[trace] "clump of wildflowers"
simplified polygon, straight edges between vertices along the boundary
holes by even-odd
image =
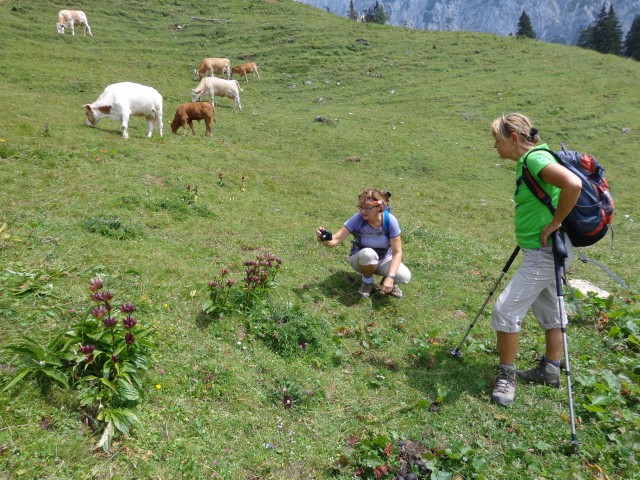
[[[264,255],[260,254],[254,259],[247,260],[243,262],[245,268],[244,283],[240,286],[236,280],[230,277],[230,270],[226,268],[221,268],[217,276],[208,283],[210,293],[208,301],[203,304],[204,313],[221,317],[228,313],[235,312],[244,312],[253,307],[255,303],[263,298],[267,289],[275,287],[275,276],[282,266],[283,260],[271,253]]]

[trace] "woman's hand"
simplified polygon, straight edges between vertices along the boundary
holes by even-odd
[[[318,227],[315,233],[317,241],[323,245],[329,247],[334,247],[340,244],[349,236],[350,232],[346,227],[342,226],[337,232],[333,234],[333,240],[321,240],[321,235],[326,229],[323,227]]]
[[[315,233],[318,242],[326,242],[321,239],[322,233],[327,230],[323,227],[318,227],[318,228]]]
[[[382,282],[381,287],[380,289],[383,294],[387,294],[391,292],[393,289],[394,283],[394,279],[388,276],[387,275]]]

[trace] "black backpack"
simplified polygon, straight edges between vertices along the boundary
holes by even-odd
[[[562,223],[562,228],[568,235],[573,245],[577,247],[591,246],[605,236],[611,225],[614,217],[615,207],[607,181],[604,175],[604,168],[590,155],[568,150],[562,143],[562,150],[556,152],[541,148],[530,151],[524,159],[522,179],[530,190],[554,214],[555,210],[550,197],[540,186],[527,167],[526,161],[529,154],[536,151],[545,151],[553,155],[557,162],[577,175],[582,180],[582,189],[578,201],[570,213]]]

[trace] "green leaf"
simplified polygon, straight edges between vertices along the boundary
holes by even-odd
[[[636,451],[640,450],[640,432],[634,431],[624,433],[618,436],[617,439],[619,443],[630,450],[634,450]]]
[[[138,392],[129,381],[121,378],[118,381],[117,394],[129,400],[133,401],[137,400],[141,397]]]
[[[25,376],[34,371],[30,368],[26,367],[22,369],[21,369],[12,380],[11,382],[4,387],[3,392],[8,390],[13,386],[22,380]]]
[[[212,300],[208,300],[204,302],[203,302],[201,307],[203,312],[206,313],[211,313],[212,309],[213,311],[214,302],[210,301]]]
[[[110,388],[113,392],[117,393],[117,390],[115,385],[107,379],[105,378],[99,378],[99,381],[106,386]]]
[[[603,407],[596,405],[587,404],[583,404],[583,408],[589,412],[598,413],[606,412],[607,410]]]
[[[56,381],[65,387],[69,386],[67,377],[64,373],[57,369],[49,367],[42,369],[42,372],[50,378]]]

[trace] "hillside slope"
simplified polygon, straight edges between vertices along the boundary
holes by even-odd
[[[517,110],[531,115],[546,142],[592,152],[606,167],[618,210],[613,251],[609,238],[584,252],[613,270],[637,291],[640,254],[637,183],[640,135],[640,63],[561,45],[476,33],[421,31],[355,23],[291,0],[98,1],[82,3],[95,37],[57,35],[54,25],[59,2],[0,1],[0,186],[0,344],[23,334],[48,341],[88,307],[86,282],[99,275],[119,298],[135,302],[139,321],[155,328],[158,348],[147,376],[148,396],[139,413],[143,424],[128,437],[118,437],[110,453],[92,450],[98,436],[73,393],[54,388],[43,393],[34,381],[0,393],[0,478],[216,478],[239,479],[353,478],[353,439],[415,439],[439,454],[433,460],[443,472],[516,479],[525,469],[531,478],[588,478],[587,463],[601,466],[611,478],[631,478],[635,468],[596,418],[581,410],[584,456],[567,457],[562,449],[567,439],[566,390],[521,388],[516,406],[507,413],[488,403],[497,361],[488,317],[481,318],[460,361],[447,355],[468,325],[514,246],[512,225],[514,166],[496,156],[488,125],[498,115]],[[362,303],[355,293],[359,280],[344,261],[349,246],[329,250],[318,247],[313,232],[320,224],[335,231],[354,211],[358,192],[371,185],[392,191],[393,211],[402,223],[405,261],[415,276],[399,302],[377,295]],[[240,81],[243,110],[234,112],[230,99],[219,99],[212,138],[204,138],[204,124],[196,124],[196,135],[172,135],[168,125],[178,105],[191,99],[194,67],[208,56],[228,57],[234,65],[252,58],[261,68],[261,80]],[[283,257],[284,265],[265,308],[214,319],[201,314],[211,281],[225,267],[242,283],[243,261],[267,251]],[[107,84],[128,80],[154,86],[164,97],[164,137],[145,138],[146,122],[132,118],[127,141],[121,138],[119,124],[106,118],[93,129],[86,126],[82,105],[96,100]],[[619,356],[602,341],[602,325],[578,320],[570,334],[577,370],[589,376],[612,370]],[[294,337],[294,353],[286,357],[263,338],[288,323],[319,326],[318,351],[307,352]],[[575,262],[570,275],[591,281],[623,299],[633,296],[594,265]],[[518,360],[528,365],[542,341],[532,318]],[[16,358],[0,357],[0,384],[8,383]],[[634,421],[615,411],[618,428],[633,430]],[[288,391],[296,392],[296,408],[284,408]],[[269,329],[258,330],[255,321],[270,318]],[[584,403],[585,392],[577,388],[577,409]]]

